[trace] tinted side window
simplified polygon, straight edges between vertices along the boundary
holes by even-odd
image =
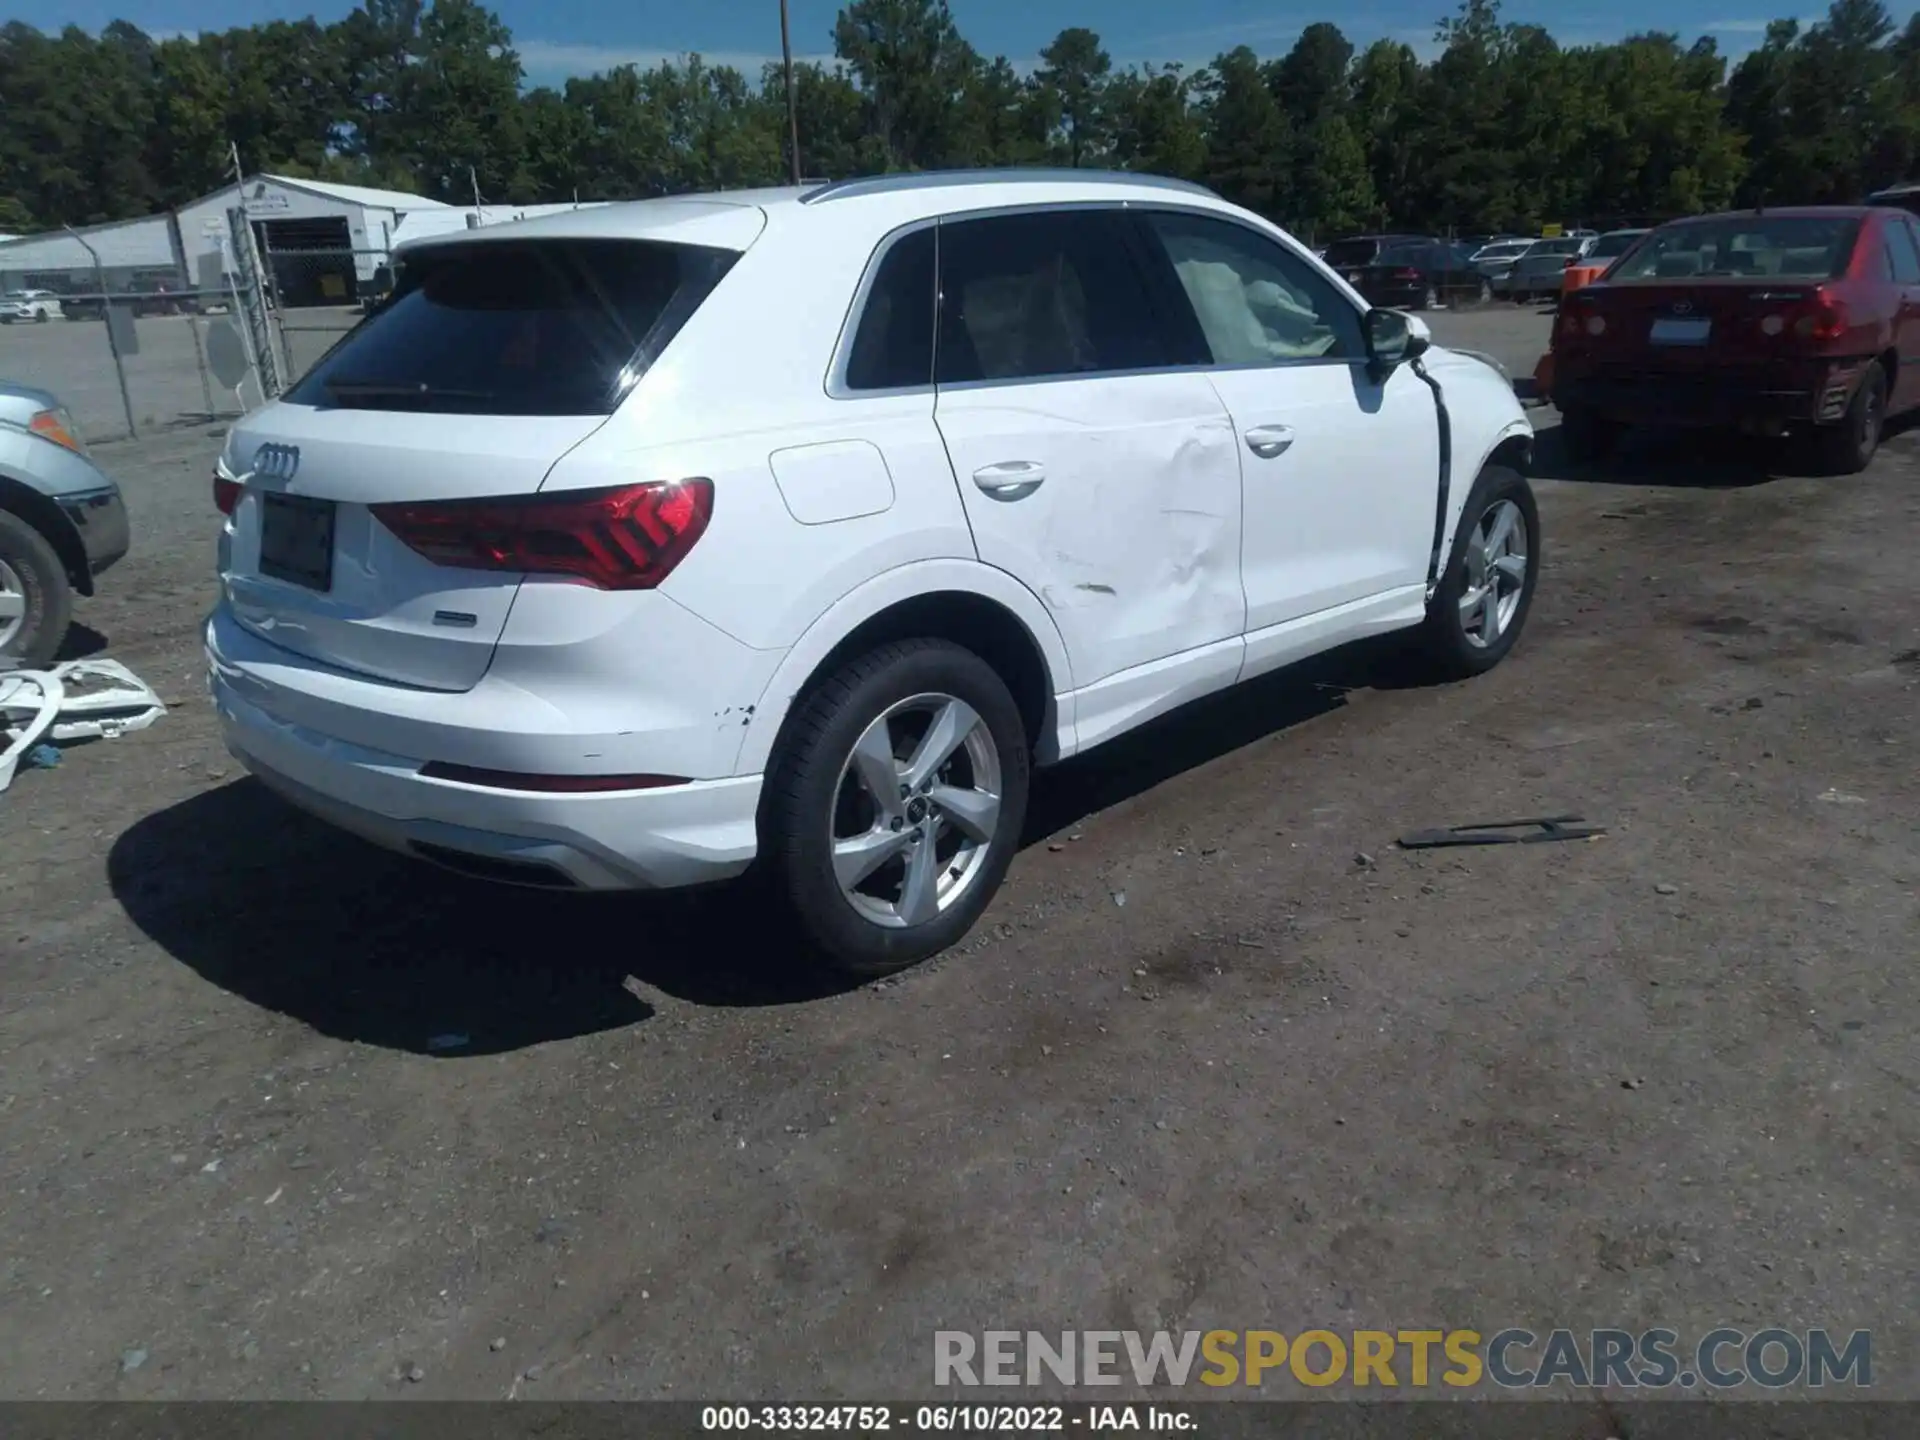
[[[935,289],[935,233],[931,226],[903,237],[890,246],[868,291],[848,359],[845,378],[847,388],[858,392],[929,385],[933,377]]]
[[[1889,219],[1884,225],[1894,281],[1903,285],[1920,285],[1920,250],[1916,246],[1910,226],[1904,220]]]
[[[1216,364],[1254,364],[1314,358],[1361,359],[1366,354],[1360,314],[1313,268],[1280,245],[1239,224],[1204,216],[1161,212],[1146,218],[1197,317]]]
[[[1161,327],[1122,216],[1113,212],[1083,211],[1007,216],[942,224],[939,239],[940,308],[936,371],[940,383],[1051,377],[1152,368],[1175,363],[1173,340]]]

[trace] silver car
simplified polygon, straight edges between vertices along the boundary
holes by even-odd
[[[1561,290],[1566,267],[1587,252],[1595,242],[1592,238],[1569,236],[1538,239],[1516,260],[1507,275],[1494,281],[1495,293],[1517,301],[1557,296]]]
[[[95,577],[123,557],[129,548],[129,522],[119,487],[95,465],[71,418],[56,396],[29,386],[0,380],[0,659],[36,665],[50,661],[61,648],[71,623],[74,595],[92,596]]]

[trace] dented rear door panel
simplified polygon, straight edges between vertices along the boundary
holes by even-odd
[[[1040,597],[1062,631],[1077,686],[1094,685],[1120,672],[1222,642],[1236,642],[1244,627],[1246,605],[1241,583],[1241,483],[1235,436],[1222,404],[1204,374],[1187,371],[941,387],[935,410],[982,561],[1015,575]],[[1232,680],[1238,655],[1222,655],[1221,684]]]

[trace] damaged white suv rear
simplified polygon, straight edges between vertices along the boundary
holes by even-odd
[[[365,838],[476,877],[583,891],[678,886],[736,876],[758,859],[814,949],[857,974],[895,970],[956,942],[989,903],[1020,843],[1031,768],[1081,753],[1185,702],[1362,636],[1415,628],[1436,665],[1464,677],[1497,664],[1522,631],[1539,571],[1540,525],[1524,472],[1532,432],[1506,380],[1484,361],[1431,346],[1419,322],[1366,304],[1291,237],[1202,189],[1148,177],[1010,172],[907,176],[609,206],[437,238],[402,251],[394,294],[288,394],[235,426],[218,471],[221,597],[204,637],[227,744],[250,771],[295,804]]]

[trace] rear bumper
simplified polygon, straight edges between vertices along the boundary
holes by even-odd
[[[344,688],[358,684],[364,696],[355,726],[364,736],[353,741],[289,717],[303,706],[292,684],[302,668],[216,610],[204,629],[210,688],[227,748],[248,771],[297,807],[376,844],[482,878],[557,888],[604,890],[673,888],[729,878],[745,870],[755,855],[760,775],[707,780],[656,789],[593,794],[553,794],[507,791],[421,776],[423,764],[442,755],[393,753],[363,739],[383,693],[396,687],[323,672],[332,705],[339,706]],[[580,752],[579,736],[522,731],[514,737],[523,755],[549,748],[558,761]],[[434,728],[415,717],[392,731],[406,749],[431,748]],[[452,708],[488,705],[478,692],[434,697]],[[510,725],[523,717],[487,707],[496,724]],[[457,746],[467,727],[447,724],[448,747]]]
[[[1617,423],[1685,427],[1801,426],[1835,422],[1843,416],[1861,374],[1859,366],[1818,377],[1803,376],[1781,381],[1755,381],[1719,374],[1679,375],[1646,374],[1614,376],[1562,375],[1556,380],[1553,399],[1558,408],[1580,407]]]

